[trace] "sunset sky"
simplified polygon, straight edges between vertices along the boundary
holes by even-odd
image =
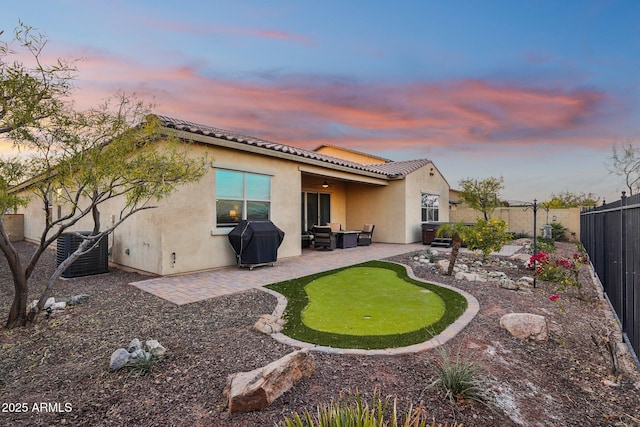
[[[504,177],[503,199],[540,202],[561,191],[589,192],[613,202],[624,188],[622,179],[606,172],[613,142],[640,141],[640,0],[470,1],[277,1],[160,1],[21,0],[3,3],[0,21],[5,41],[19,20],[42,31],[50,39],[46,52],[49,57],[81,58],[74,96],[78,108],[94,106],[107,96],[121,90],[155,102],[157,113],[309,149],[328,143],[395,159],[430,158],[454,189],[462,178]]]

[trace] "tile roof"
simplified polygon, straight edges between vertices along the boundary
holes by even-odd
[[[383,175],[388,178],[401,178],[430,163],[429,159],[421,159],[383,163],[374,165],[366,165],[291,146],[245,135],[235,132],[160,115],[156,115],[164,127],[177,130],[226,140],[249,146],[257,147],[277,152],[289,154],[334,165],[341,166],[360,171]]]

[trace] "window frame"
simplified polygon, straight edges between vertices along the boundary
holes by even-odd
[[[439,207],[440,195],[438,194],[426,192],[422,191],[421,194],[421,222],[439,222]],[[428,203],[429,197],[433,197],[433,203]]]
[[[239,221],[249,219],[249,208],[252,203],[263,203],[267,204],[266,220],[271,219],[271,203],[272,175],[267,174],[250,172],[246,171],[226,168],[215,168],[215,215],[214,219],[215,223],[215,228],[227,231],[236,226]],[[218,172],[230,172],[242,175],[242,195],[237,197],[232,196],[218,197],[220,180]],[[268,194],[266,198],[254,197],[248,197],[251,190],[248,185],[249,176],[266,178],[268,182]],[[219,207],[221,202],[240,202],[236,209],[239,210],[237,217],[237,221],[233,222],[220,222]]]

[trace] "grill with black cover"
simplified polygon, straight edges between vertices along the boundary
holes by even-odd
[[[228,235],[229,241],[236,255],[238,267],[248,267],[252,270],[255,266],[268,265],[274,265],[277,260],[277,251],[284,238],[284,232],[270,221],[264,221],[242,220],[232,229]]]

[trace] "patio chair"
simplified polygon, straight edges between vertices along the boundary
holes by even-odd
[[[365,224],[362,231],[358,234],[357,241],[357,245],[360,246],[367,246],[371,244],[372,242],[372,236],[374,231],[375,225],[371,224]]]
[[[316,249],[323,248],[327,250],[332,250],[336,248],[336,238],[329,226],[313,226],[314,242],[314,246]]]

